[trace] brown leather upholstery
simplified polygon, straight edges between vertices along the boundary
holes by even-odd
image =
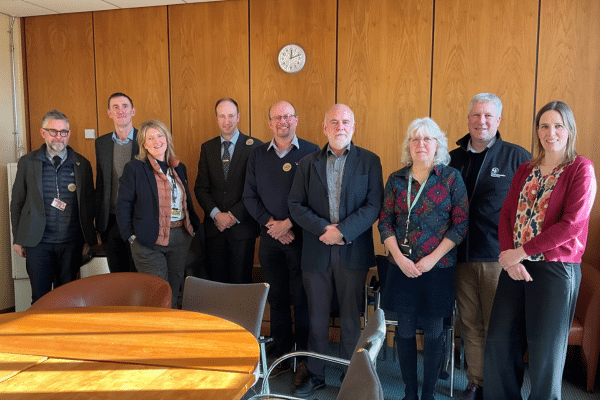
[[[574,320],[570,331],[568,345],[581,346],[582,350],[582,354],[586,368],[587,380],[587,391],[593,391],[600,350],[600,270],[589,264],[581,263],[582,278],[578,296]]]
[[[43,296],[30,307],[31,310],[39,309],[98,306],[145,306],[170,308],[172,295],[170,285],[162,279],[148,274],[132,272],[102,274],[80,279],[61,286]]]

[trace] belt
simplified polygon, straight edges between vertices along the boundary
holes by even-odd
[[[174,221],[170,222],[170,228],[175,228],[180,227],[184,225],[184,220],[177,220],[179,221]]]

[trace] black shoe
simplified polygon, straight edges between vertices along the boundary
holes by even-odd
[[[269,376],[269,378],[274,378],[286,372],[290,371],[291,367],[291,364],[289,359],[287,359],[276,365]]]
[[[315,390],[319,390],[326,387],[325,381],[319,379],[314,376],[311,376],[304,381],[301,385],[297,386],[293,394],[294,396],[305,397],[309,396],[313,394]]]

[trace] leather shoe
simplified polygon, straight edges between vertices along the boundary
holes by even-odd
[[[274,378],[290,370],[291,368],[290,362],[289,360],[285,360],[283,361],[277,365],[275,367],[271,372],[271,373],[268,378]]]
[[[482,400],[483,398],[483,388],[472,381],[471,384],[470,382],[462,395],[461,400]]]
[[[309,376],[303,383],[296,387],[295,391],[293,393],[294,396],[305,397],[309,396],[313,394],[315,390],[319,390],[326,387],[325,381],[319,379],[314,376]]]
[[[296,372],[294,380],[294,384],[295,386],[299,386],[301,384],[307,379],[308,375],[307,366],[306,362],[302,361],[297,364]]]

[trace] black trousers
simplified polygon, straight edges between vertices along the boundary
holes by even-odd
[[[75,280],[82,264],[82,254],[84,243],[77,241],[76,242],[58,243],[41,243],[34,247],[26,247],[26,269],[29,276],[32,292],[32,304],[45,294],[51,291],[53,282],[57,287]]]
[[[307,297],[303,286],[301,266],[302,240],[301,233],[297,234],[293,242],[286,245],[268,235],[266,228],[261,228],[259,251],[259,259],[264,279],[270,286],[268,297],[270,308],[270,327],[276,350],[275,356],[278,357],[291,351],[295,343],[298,350],[306,350],[308,341],[309,319]],[[295,332],[292,328],[292,320],[290,304],[294,305],[294,324]]]
[[[254,262],[255,238],[239,240],[233,239],[226,230],[220,233],[216,236],[206,238],[208,272],[211,280],[226,283],[252,283],[252,269]]]
[[[523,357],[525,350],[529,348],[529,372],[531,383],[530,400],[556,400],[561,398],[562,377],[566,355],[569,331],[573,319],[581,278],[580,264],[561,262],[536,262],[524,261],[523,264],[534,281],[529,282],[512,280],[506,271],[501,272],[491,314],[484,358],[484,399],[503,400],[521,399],[521,392],[524,376],[524,368]]]
[[[361,333],[361,324],[360,315],[364,298],[364,286],[368,270],[350,270],[341,265],[338,246],[332,246],[329,265],[324,272],[313,272],[303,271],[303,280],[308,299],[310,326],[308,346],[308,350],[323,354],[328,354],[329,326],[329,321],[331,309],[331,303],[335,284],[340,310],[340,326],[341,330],[340,345],[340,357],[350,359]],[[324,361],[308,357],[307,365],[309,372],[319,379],[324,379]]]
[[[102,241],[102,246],[105,252],[110,272],[136,272],[135,265],[131,253],[130,245],[128,241],[122,239],[116,219],[115,214],[109,214],[107,229],[99,235]]]

